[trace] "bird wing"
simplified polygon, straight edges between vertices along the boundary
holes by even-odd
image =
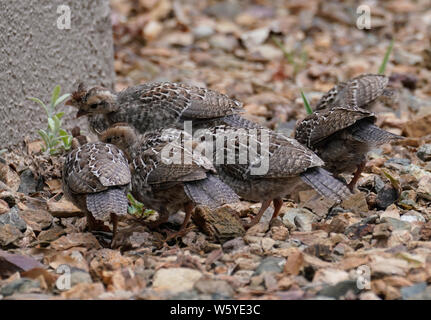
[[[310,150],[303,146],[295,140],[283,136],[279,134],[272,142],[279,146],[272,152],[269,163],[269,170],[266,176],[269,177],[275,177],[279,178],[284,177],[289,177],[298,175],[305,171],[309,168],[323,166],[324,162],[315,154]]]
[[[298,175],[310,167],[323,165],[323,161],[312,152],[294,140],[264,128],[241,129],[229,127],[225,127],[226,131],[222,133],[227,137],[226,144],[221,144],[215,149],[224,151],[224,161],[221,165],[224,172],[239,179],[243,180],[263,177],[268,178],[275,178],[290,177]],[[221,132],[217,132],[216,137],[221,138]],[[229,159],[229,152],[233,155]]]
[[[147,84],[141,87],[140,99],[148,109],[153,109],[158,113],[162,109],[175,114],[183,120],[204,119],[216,118],[240,113],[244,111],[240,102],[230,98],[226,95],[204,88],[189,86],[185,84],[177,83],[164,82],[160,83]]]
[[[345,82],[339,83],[320,99],[316,107],[316,110],[320,110],[325,108],[338,107],[363,108],[365,107],[377,98],[383,94],[389,80],[386,76],[378,74],[364,74]]]
[[[90,193],[99,192],[107,189],[111,186],[117,186],[130,184],[131,176],[127,161],[123,153],[114,146],[102,143],[88,143],[70,152],[66,158],[63,170],[63,177],[64,183],[67,183],[71,190],[76,193]]]
[[[333,134],[354,124],[359,120],[366,118],[370,118],[374,121],[375,117],[374,114],[366,110],[340,107],[336,107],[329,109],[319,110],[308,116],[297,124],[295,131],[295,139],[309,148],[313,148],[315,144],[325,139]]]
[[[162,136],[152,133],[144,135],[144,140],[141,147],[141,151],[133,161],[134,167],[145,180],[147,184],[158,184],[174,182],[181,182],[198,180],[206,178],[208,172],[215,172],[211,162],[206,158],[201,155],[195,154],[193,152],[195,145],[191,144],[189,148],[178,139],[181,131],[172,129],[171,132],[165,130]]]

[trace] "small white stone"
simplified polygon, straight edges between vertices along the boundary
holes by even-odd
[[[153,289],[163,290],[167,290],[173,293],[177,293],[185,291],[191,290],[196,282],[202,277],[202,273],[199,271],[187,268],[170,268],[168,269],[161,269],[156,272],[154,276],[153,285]]]

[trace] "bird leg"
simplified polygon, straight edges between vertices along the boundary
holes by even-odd
[[[118,217],[115,213],[111,213],[111,221],[113,225],[113,231],[111,243],[111,248],[114,242],[115,237],[116,237],[118,225]]]
[[[186,230],[187,225],[190,220],[194,207],[193,203],[189,202],[184,205],[184,209],[186,214],[183,222],[179,230],[179,231],[172,233],[171,234],[167,236],[166,241],[168,241],[174,238],[180,237],[184,236],[187,232],[187,228]]]
[[[270,199],[268,200],[263,201],[260,209],[258,213],[252,220],[249,224],[244,225],[245,228],[248,229],[257,224],[260,220],[262,216],[266,210],[270,205],[272,200]],[[274,212],[275,214],[275,211]]]
[[[362,172],[365,168],[366,161],[363,161],[358,165],[357,170],[356,170],[352,179],[348,185],[348,189],[349,188],[352,193],[356,184],[359,179]]]
[[[87,223],[89,231],[96,231],[109,232],[111,231],[108,226],[104,225],[104,222],[99,220],[98,219],[97,221],[91,213],[87,213]]]
[[[273,199],[274,209],[273,215],[271,219],[271,222],[277,217],[281,209],[283,204],[283,200],[281,198],[277,197],[278,198]]]

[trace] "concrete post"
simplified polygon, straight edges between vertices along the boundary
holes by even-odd
[[[37,128],[46,128],[46,115],[40,106],[26,99],[30,96],[38,97],[48,104],[53,87],[60,83],[63,93],[71,92],[80,80],[89,85],[101,84],[112,88],[114,81],[112,30],[111,26],[109,0],[30,0],[22,1],[0,0],[0,149],[20,143],[26,136],[37,138]],[[66,111],[63,122],[66,129],[78,124],[86,126],[85,120],[76,121],[73,108],[63,106],[61,111]],[[68,16],[70,12],[70,27]]]

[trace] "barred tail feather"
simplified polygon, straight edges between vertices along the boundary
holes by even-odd
[[[126,187],[120,187],[118,188],[110,188],[104,191],[96,193],[88,194],[86,200],[87,208],[89,211],[96,219],[103,220],[109,219],[111,213],[114,213],[118,215],[123,215],[127,214],[128,201],[126,195]]]
[[[300,175],[303,181],[312,187],[324,197],[328,197],[336,201],[340,201],[345,198],[351,195],[351,193],[346,185],[340,181],[334,178],[331,173],[319,167],[314,167],[309,169],[305,172]]]
[[[201,180],[190,182],[186,182],[184,189],[187,195],[195,204],[200,205],[204,205],[211,208],[215,208],[221,206],[225,204],[238,202],[239,198],[233,190],[214,175],[209,174],[207,178]]]
[[[403,139],[403,137],[386,131],[368,122],[360,122],[352,128],[352,133],[354,138],[359,141],[372,143],[378,145],[399,139]]]

